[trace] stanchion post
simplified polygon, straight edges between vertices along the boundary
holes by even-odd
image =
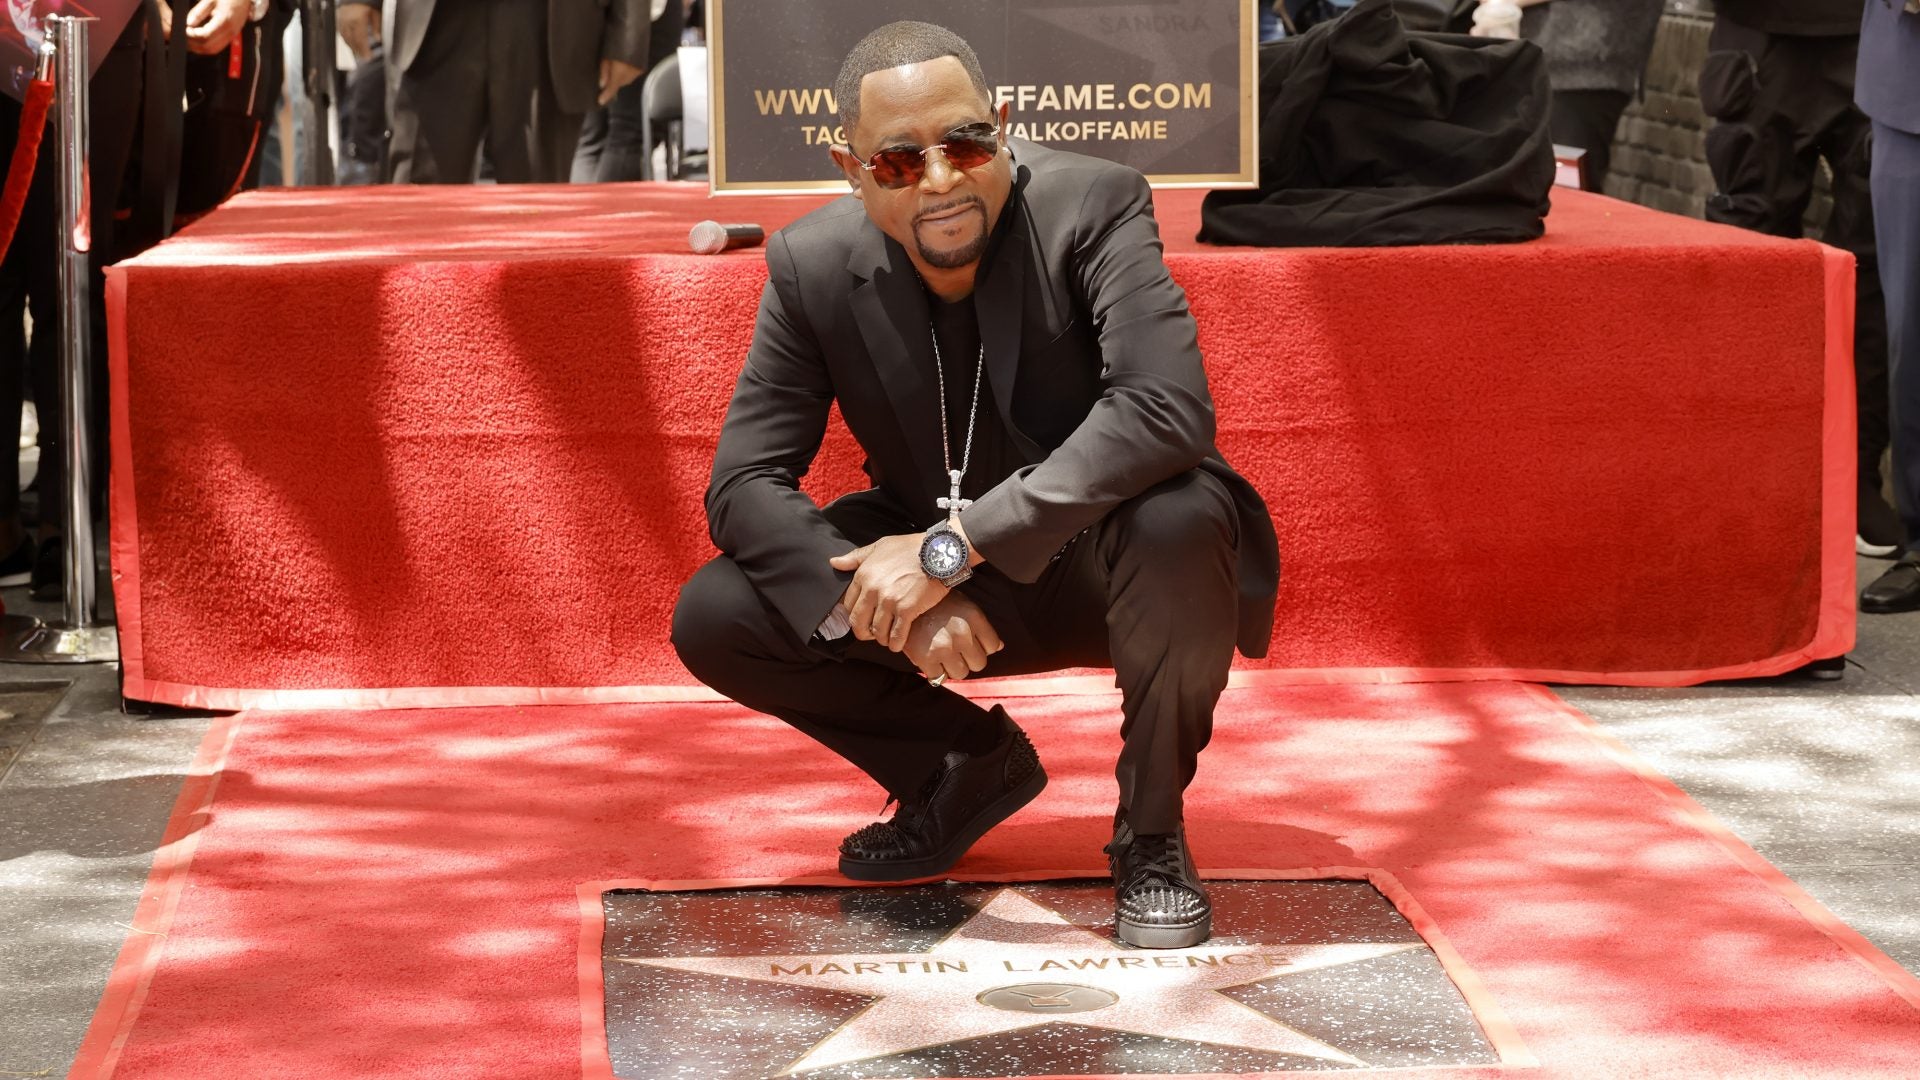
[[[62,421],[67,473],[67,557],[65,569],[65,623],[72,628],[88,627],[94,622],[96,581],[91,508],[92,464],[88,433],[91,333],[89,260],[92,249],[89,177],[88,24],[91,20],[58,18],[50,20],[56,45],[56,130],[59,148],[57,188],[62,243],[59,250],[59,285],[61,298],[61,354],[64,396]]]
[[[60,419],[65,446],[67,491],[47,496],[66,500],[65,619],[53,624],[9,625],[0,641],[0,660],[23,662],[98,662],[118,659],[117,634],[113,627],[94,625],[96,576],[91,509],[92,462],[89,438],[91,320],[89,262],[92,249],[89,177],[88,28],[93,19],[49,16],[46,28],[54,49],[55,121],[59,157],[56,182],[59,239],[58,258],[63,407]]]
[[[303,139],[306,151],[300,182],[304,186],[330,186],[336,183],[331,133],[331,115],[335,84],[336,0],[302,0],[301,7],[305,101],[303,120]]]

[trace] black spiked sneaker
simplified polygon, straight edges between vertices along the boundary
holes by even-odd
[[[903,800],[891,821],[871,824],[848,836],[840,846],[839,870],[844,876],[859,881],[895,882],[931,876],[947,871],[985,833],[1036,797],[1048,780],[1031,742],[998,705],[993,709],[1001,725],[1001,737],[991,750],[974,756],[958,750],[948,752],[915,796]]]
[[[1114,840],[1107,849],[1116,892],[1116,931],[1122,941],[1140,948],[1170,949],[1192,947],[1205,941],[1211,934],[1211,902],[1201,883],[1186,842],[1184,827],[1171,834],[1135,834],[1125,822],[1117,826]]]

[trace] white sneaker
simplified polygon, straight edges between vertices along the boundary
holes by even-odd
[[[1900,549],[1899,545],[1880,545],[1874,544],[1856,533],[1856,553],[1862,556],[1874,558],[1889,558],[1896,554]]]

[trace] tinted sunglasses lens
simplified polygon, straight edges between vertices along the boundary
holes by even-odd
[[[997,140],[991,131],[983,132],[953,133],[942,143],[943,152],[949,163],[962,170],[978,168],[993,158],[998,149]]]
[[[875,181],[883,187],[898,188],[918,182],[925,173],[925,161],[921,152],[907,149],[889,149],[875,154],[871,160],[872,172]]]
[[[943,154],[950,165],[961,170],[976,169],[996,156],[999,146],[995,129],[985,124],[953,132],[940,144]],[[925,174],[926,160],[924,152],[905,148],[896,148],[877,152],[870,161],[875,182],[886,188],[898,188],[918,183]]]

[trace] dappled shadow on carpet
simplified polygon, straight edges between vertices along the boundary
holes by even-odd
[[[568,1077],[580,1073],[575,886],[590,880],[772,878],[830,873],[837,838],[878,813],[884,794],[845,765],[777,723],[730,705],[669,705],[246,716],[143,1008],[133,1024],[117,1076]],[[1577,720],[1529,688],[1506,684],[1231,689],[1188,804],[1189,829],[1201,866],[1219,868],[1377,867],[1397,876],[1483,981],[1549,1075],[1903,1075],[1920,1055],[1920,1015],[1604,750]],[[986,838],[956,870],[986,876],[1039,870],[1098,876],[1115,794],[1116,696],[1012,699],[1054,778],[1042,798]]]

